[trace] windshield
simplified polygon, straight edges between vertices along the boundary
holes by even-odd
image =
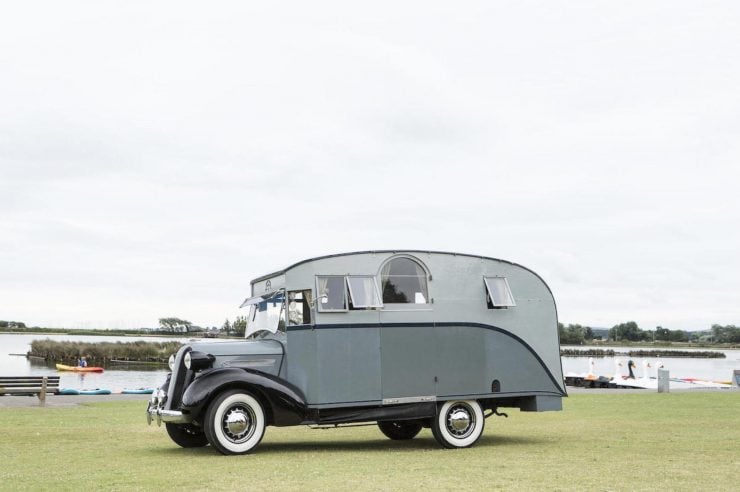
[[[250,304],[250,311],[245,335],[248,339],[259,332],[264,332],[275,333],[279,330],[285,330],[284,311],[284,301],[285,297],[283,291],[278,291],[267,294],[259,299],[254,299]]]

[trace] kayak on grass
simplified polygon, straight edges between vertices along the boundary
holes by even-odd
[[[70,366],[62,364],[56,364],[56,369],[59,371],[87,372],[103,372],[105,368],[99,367],[88,367]]]
[[[123,394],[149,394],[153,393],[154,390],[151,388],[140,388],[136,389],[124,389],[120,392]]]
[[[79,394],[82,395],[109,395],[113,392],[112,391],[108,389],[103,389],[98,388],[94,389],[83,389],[79,390]]]
[[[108,395],[112,393],[112,391],[108,389],[102,389],[98,388],[94,389],[81,389],[69,388],[59,389],[59,395]]]

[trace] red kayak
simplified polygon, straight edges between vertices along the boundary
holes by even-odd
[[[69,366],[61,364],[56,364],[56,369],[59,371],[87,372],[103,372],[105,368],[99,367],[89,367]]]

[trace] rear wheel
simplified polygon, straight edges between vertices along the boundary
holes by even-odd
[[[208,441],[202,429],[188,424],[181,424],[165,423],[166,430],[171,439],[180,446],[184,448],[202,447],[207,445]]]
[[[385,422],[378,422],[378,426],[380,430],[384,435],[393,440],[408,440],[413,438],[422,430],[422,424],[414,421],[387,421]]]
[[[463,448],[471,446],[477,441],[483,432],[485,420],[480,404],[474,400],[463,400],[461,401],[447,401],[438,407],[438,412],[432,423],[432,432],[439,444],[446,448]]]
[[[206,413],[204,423],[205,434],[210,444],[223,454],[243,454],[250,451],[259,444],[264,434],[265,428],[265,415],[261,404],[253,395],[238,390],[224,392],[211,402]]]

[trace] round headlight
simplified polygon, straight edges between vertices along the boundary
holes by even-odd
[[[169,356],[168,363],[168,364],[171,371],[175,370],[174,369],[175,363],[175,355],[173,354]]]
[[[198,371],[213,367],[216,358],[211,354],[193,350],[186,353],[183,358],[184,364],[189,370],[197,372]]]

